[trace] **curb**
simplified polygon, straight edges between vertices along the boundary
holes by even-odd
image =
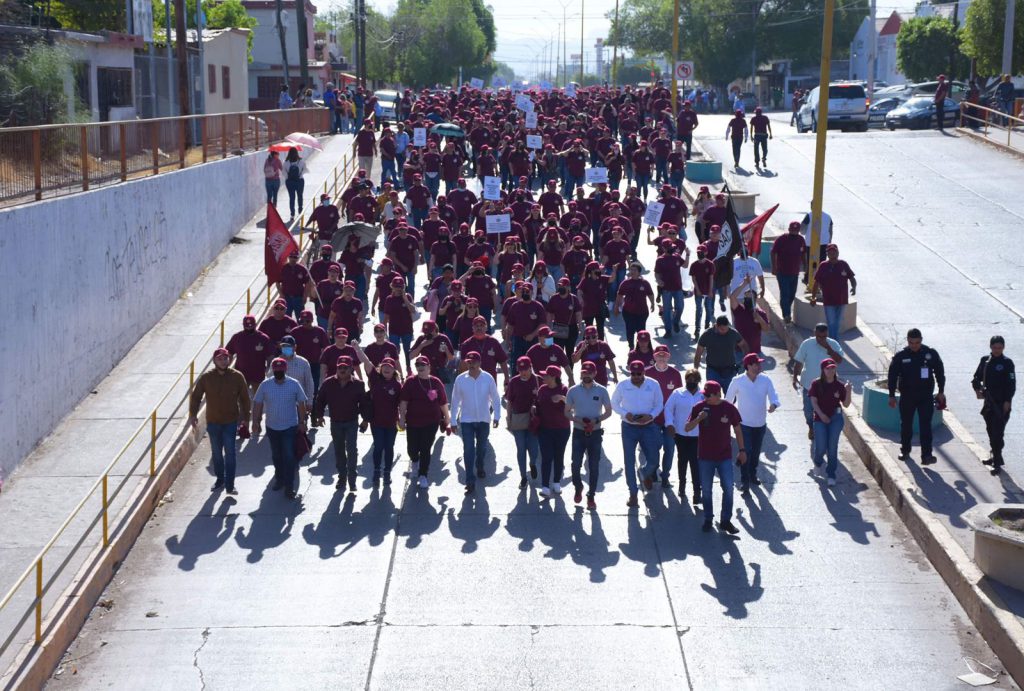
[[[851,403],[843,433],[890,502],[892,507],[981,634],[1018,685],[1024,685],[1024,627],[991,586],[982,572],[945,526],[914,499],[916,487],[887,449],[892,445],[877,435],[863,419],[857,403]],[[772,329],[784,342],[791,357],[799,346],[799,335],[782,321],[780,304],[771,292],[766,291],[759,304],[768,312]],[[963,428],[951,414],[947,425],[958,437]]]
[[[985,136],[977,133],[965,127],[955,127],[957,134],[992,147],[1004,152],[1015,156],[1024,160],[1024,151],[996,141]]]

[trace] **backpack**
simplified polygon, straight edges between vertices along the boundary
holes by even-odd
[[[297,181],[301,179],[301,169],[299,163],[294,162],[290,164],[287,174],[287,181]]]

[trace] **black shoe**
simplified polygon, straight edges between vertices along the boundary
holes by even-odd
[[[275,480],[272,485],[271,488],[273,491],[277,491],[281,489],[283,485],[279,480]]]
[[[910,451],[901,449],[898,456],[899,460],[904,461],[909,460],[910,456]]]
[[[535,465],[531,463],[529,470],[531,479],[536,479],[537,477],[537,469]]]
[[[681,331],[681,326],[678,322],[673,325],[674,329],[675,334],[676,333],[680,333]]]
[[[740,533],[739,529],[728,520],[726,521],[720,521],[718,526],[719,530],[723,531],[729,534],[734,535]]]
[[[741,486],[740,491],[741,495],[745,498],[749,498],[750,497],[750,493],[749,486],[745,484]]]
[[[338,490],[343,490],[345,487],[345,480],[343,477],[339,477],[339,478],[336,483],[335,488]]]
[[[713,525],[712,521],[705,520],[702,526],[702,531],[705,532],[709,532],[713,529]]]
[[[474,493],[475,489],[475,485],[473,484],[467,484],[465,487],[465,494],[468,495]]]
[[[383,485],[385,486],[389,486],[392,484],[392,480],[390,474],[385,474],[383,477]]]
[[[350,492],[352,493],[356,492],[356,479],[351,477],[348,481],[348,487]]]
[[[982,461],[983,465],[992,466],[1000,465],[994,457],[991,457],[987,459]]]
[[[990,471],[991,476],[996,476],[1000,475],[1001,471],[1001,465],[997,466],[993,466],[993,467]]]
[[[234,496],[238,494],[236,488],[232,487],[227,489],[226,490],[226,494]]]
[[[288,489],[285,494],[285,495],[289,500],[293,500],[297,497],[297,493],[292,489]]]
[[[381,475],[379,471],[375,471],[373,474],[372,481],[373,485],[376,486],[380,483],[381,477]]]
[[[661,485],[662,489],[670,489],[672,486],[670,482],[667,478],[665,478],[661,480]]]
[[[519,489],[521,490],[527,488],[529,485],[529,481],[526,477],[522,477],[519,484]]]
[[[935,464],[937,460],[935,456],[928,454],[930,455],[923,456],[921,462],[922,465],[930,465]]]
[[[697,506],[702,504],[702,494],[700,493],[694,493],[693,496],[693,502],[694,506]]]
[[[752,478],[752,484],[755,486],[761,486],[762,484],[762,480],[761,482],[758,478],[754,478],[753,480]]]
[[[224,488],[225,484],[223,481],[219,480],[217,480],[210,490],[215,492],[220,490]]]
[[[479,479],[483,479],[486,478],[486,473],[484,469],[478,469],[476,473],[476,477]]]

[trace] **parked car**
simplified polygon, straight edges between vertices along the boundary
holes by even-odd
[[[885,117],[885,126],[892,131],[899,128],[916,129],[926,129],[937,126],[937,116],[933,98],[928,96],[918,96],[910,99],[890,111]],[[946,98],[944,102],[944,117],[947,123],[953,126],[959,116],[959,104],[951,98]]]
[[[935,95],[938,85],[938,81],[930,81],[911,85],[910,90],[910,96],[929,95]],[[948,95],[957,103],[965,99],[969,90],[969,86],[965,83],[957,81],[950,81]]]
[[[885,127],[885,116],[892,110],[900,105],[905,100],[898,97],[887,96],[879,99],[870,105],[869,110],[869,117],[868,121],[869,127]]]
[[[745,114],[752,115],[754,110],[760,104],[754,93],[750,92],[744,92],[739,94],[739,97]]]
[[[869,123],[868,100],[864,87],[858,83],[841,82],[829,84],[828,89],[829,104],[828,109],[828,127],[845,130],[867,131]],[[815,87],[810,92],[797,114],[797,132],[817,131],[819,110],[819,101],[820,87]]]
[[[381,108],[381,118],[393,122],[397,119],[398,103],[400,100],[400,95],[397,91],[387,90],[379,90],[374,93]]]

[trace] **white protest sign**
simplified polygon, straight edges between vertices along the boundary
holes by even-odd
[[[427,133],[426,128],[414,128],[413,137],[413,147],[425,147],[427,144]]]
[[[485,176],[483,186],[483,198],[486,200],[500,200],[500,196],[501,178],[494,176]]]
[[[576,89],[575,85],[571,83],[565,87],[565,95],[570,98],[576,98]]]
[[[527,148],[536,150],[537,149],[543,148],[543,139],[541,135],[526,135],[526,142]]]
[[[511,216],[507,214],[486,215],[487,233],[507,233],[511,232]]]
[[[506,86],[506,81],[501,77],[494,77],[492,80],[492,88],[499,89]]]
[[[538,114],[535,112],[527,111],[525,115],[525,125],[527,129],[536,129],[538,125]]]
[[[660,225],[662,216],[665,206],[662,202],[650,202],[647,207],[643,220],[645,224],[656,227]]]
[[[515,103],[517,109],[525,111],[528,111],[532,105],[532,102],[529,96],[525,94],[520,94],[516,96]]]
[[[547,81],[541,81],[539,85],[541,90],[544,91],[549,91],[553,88],[552,87],[551,83]]]
[[[483,80],[478,78],[471,78],[470,82],[470,86],[475,89],[482,89],[484,85]]]
[[[608,169],[604,167],[593,167],[587,169],[585,173],[586,177],[586,183],[592,185],[600,183],[608,183]]]

